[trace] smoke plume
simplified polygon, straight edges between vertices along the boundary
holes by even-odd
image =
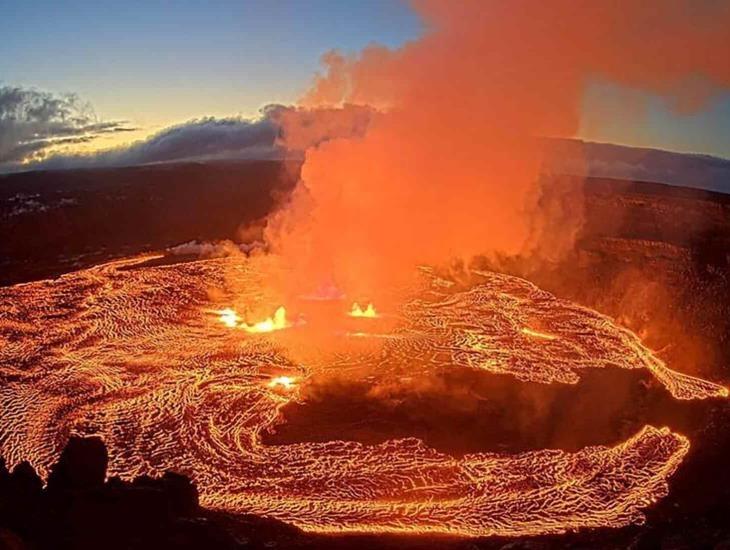
[[[361,137],[330,140],[308,148],[300,184],[288,208],[272,221],[267,237],[292,263],[305,286],[332,279],[352,293],[372,294],[384,279],[399,276],[420,262],[437,263],[453,257],[467,258],[479,253],[508,255],[534,253],[556,258],[570,244],[580,222],[580,200],[547,200],[538,176],[544,157],[537,136],[573,137],[579,129],[581,100],[587,86],[597,79],[662,95],[683,111],[699,108],[717,90],[730,87],[730,4],[681,0],[618,3],[605,0],[579,4],[565,0],[550,2],[527,0],[504,2],[466,0],[455,2],[428,0],[414,3],[428,29],[421,38],[394,50],[374,45],[351,57],[332,51],[322,58],[326,68],[300,102],[303,108],[335,108],[348,104],[366,105],[378,110]],[[560,224],[544,218],[557,214]],[[555,239],[555,231],[566,233]]]

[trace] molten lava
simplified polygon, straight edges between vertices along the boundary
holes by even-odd
[[[269,383],[268,382],[268,387],[273,388],[280,388],[286,390],[291,390],[295,388],[297,384],[297,380],[295,377],[287,376],[279,376],[271,379]]]
[[[540,339],[549,340],[555,340],[556,338],[554,335],[539,331],[531,329],[527,327],[522,327],[521,332],[525,335]]]
[[[261,333],[270,332],[283,329],[291,325],[287,322],[286,312],[285,307],[281,306],[275,311],[274,316],[253,324],[242,324],[241,328],[247,332],[254,333]]]
[[[413,437],[371,445],[339,440],[266,446],[261,436],[283,422],[281,408],[299,396],[298,382],[316,374],[344,376],[363,369],[385,380],[466,368],[505,374],[540,383],[576,383],[585,368],[647,369],[679,400],[728,395],[722,386],[671,370],[630,332],[592,310],[558,299],[522,279],[483,271],[474,287],[464,290],[424,269],[418,285],[406,291],[391,314],[395,324],[382,339],[352,339],[341,327],[326,325],[315,330],[330,330],[330,340],[308,338],[314,323],[294,324],[286,338],[275,338],[267,330],[288,326],[283,307],[268,320],[252,325],[243,324],[234,309],[219,311],[220,319],[211,318],[208,289],[228,289],[230,279],[237,282],[229,297],[258,310],[271,301],[258,261],[230,257],[172,265],[141,266],[147,258],[118,261],[57,278],[0,289],[0,452],[12,466],[27,458],[45,474],[63,449],[67,434],[101,435],[110,450],[109,474],[128,478],[175,469],[194,478],[204,506],[231,512],[254,513],[287,521],[308,531],[438,533],[471,536],[540,534],[592,527],[618,527],[641,521],[644,509],[667,493],[668,481],[689,450],[687,437],[649,425],[615,446],[591,446],[575,452],[547,450],[508,455],[485,452],[456,457],[436,451]],[[537,346],[528,326],[538,326],[553,338]],[[262,335],[252,339],[231,327],[255,327]]]
[[[378,316],[373,304],[369,302],[365,309],[362,309],[359,303],[355,302],[352,307],[349,313],[350,317],[367,318],[375,318]]]
[[[226,308],[214,311],[221,323],[230,328],[238,328],[250,333],[264,333],[284,329],[291,326],[286,317],[286,309],[281,305],[275,312],[273,316],[258,322],[249,324],[245,322],[233,308]]]
[[[228,327],[233,328],[237,327],[241,321],[241,319],[238,315],[236,311],[231,308],[226,308],[221,310],[218,310],[214,313],[217,313],[221,322]]]

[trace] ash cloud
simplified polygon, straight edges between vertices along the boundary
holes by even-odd
[[[102,135],[133,130],[124,121],[99,121],[89,103],[83,102],[76,94],[56,94],[18,86],[0,86],[0,169],[9,169],[23,162],[31,162],[43,158],[52,147],[77,144],[91,141]]]

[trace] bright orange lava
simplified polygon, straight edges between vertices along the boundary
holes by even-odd
[[[217,313],[221,322],[228,327],[233,328],[237,327],[241,320],[236,311],[231,308],[226,308],[221,310],[218,310],[214,313]]]
[[[250,333],[264,333],[284,329],[291,326],[287,320],[285,307],[280,306],[275,312],[273,316],[258,322],[249,324],[244,321],[233,308],[226,308],[219,310],[213,310],[218,316],[221,323],[230,328],[239,328]]]
[[[373,318],[377,318],[377,313],[372,303],[369,303],[365,309],[362,309],[359,303],[355,302],[352,307],[349,313],[350,317]]]
[[[270,332],[283,329],[290,326],[287,321],[285,308],[281,305],[275,312],[273,316],[266,319],[266,320],[251,324],[244,324],[240,327],[247,332],[254,333],[261,333]]]
[[[271,379],[269,383],[268,382],[268,387],[273,388],[281,388],[286,390],[290,390],[296,387],[297,383],[297,379],[295,377],[287,376],[279,376]]]
[[[267,294],[262,259],[245,261],[231,257],[171,265],[140,266],[146,258],[117,261],[50,280],[0,288],[0,452],[12,466],[27,458],[44,474],[60,453],[68,433],[101,435],[110,450],[110,474],[127,478],[173,470],[190,475],[198,485],[203,506],[278,518],[313,532],[440,533],[475,536],[557,533],[580,528],[622,526],[643,520],[642,510],[667,494],[668,480],[690,448],[686,437],[649,424],[627,440],[612,447],[598,445],[573,452],[546,450],[509,455],[484,452],[455,457],[436,451],[413,437],[371,445],[339,440],[278,445],[264,445],[262,435],[282,422],[281,408],[299,397],[298,384],[316,374],[366,372],[386,380],[466,368],[511,375],[532,382],[576,384],[585,368],[648,369],[677,399],[698,399],[728,395],[725,387],[671,370],[631,333],[595,311],[558,299],[522,279],[484,271],[478,284],[464,290],[423,269],[418,282],[392,311],[393,326],[380,338],[352,339],[342,327],[312,327],[314,323],[287,325],[283,307],[259,327],[260,337],[252,338],[239,329],[243,323],[234,309],[217,310],[219,318],[212,318],[209,289],[220,289],[228,300],[259,310],[276,301]],[[537,335],[525,331],[532,320],[554,338],[536,346]],[[317,330],[331,330],[332,349],[307,336]],[[290,330],[265,332],[286,325]]]
[[[556,338],[554,335],[538,331],[525,327],[524,326],[521,330],[522,333],[528,336],[546,340],[555,340]]]

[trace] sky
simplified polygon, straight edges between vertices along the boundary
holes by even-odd
[[[590,85],[584,98],[580,136],[586,140],[693,153],[703,153],[730,159],[730,93],[719,93],[708,101],[707,105],[696,111],[679,111],[663,98],[635,90],[625,89],[613,84],[603,82]]]
[[[319,66],[320,55],[333,48],[354,52],[373,42],[395,47],[418,35],[422,24],[406,4],[391,0],[333,0],[177,1],[39,0],[0,0],[0,81],[5,84],[31,86],[50,91],[75,93],[91,103],[100,118],[131,121],[135,126],[159,128],[200,116],[253,116],[264,104],[293,102],[306,90]]]
[[[79,150],[109,146],[141,138],[175,124],[202,117],[256,116],[259,108],[269,103],[293,103],[310,85],[321,55],[332,48],[352,53],[373,42],[394,47],[419,36],[424,27],[407,3],[397,0],[250,0],[228,1],[154,0],[121,2],[105,0],[0,0],[0,85],[21,86],[55,93],[72,92],[89,103],[100,120],[123,121],[131,131],[109,132],[92,141],[76,144]],[[730,94],[721,95],[700,113],[678,114],[659,99],[644,95],[640,113],[605,117],[609,106],[616,108],[615,97],[631,92],[606,83],[595,83],[585,96],[580,137],[592,140],[730,157]]]

